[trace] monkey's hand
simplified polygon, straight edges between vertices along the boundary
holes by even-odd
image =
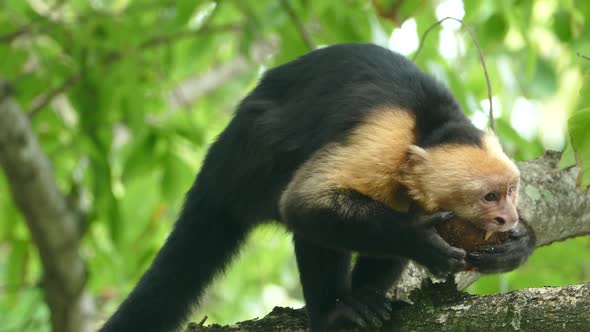
[[[409,224],[409,237],[406,244],[407,248],[406,256],[415,261],[428,268],[433,275],[440,278],[444,278],[452,273],[464,270],[466,266],[465,258],[466,254],[465,250],[451,246],[439,235],[435,227],[439,223],[446,221],[454,217],[454,213],[446,211],[424,216],[416,216],[415,220]]]
[[[467,261],[469,266],[474,270],[483,273],[495,273],[511,271],[522,265],[534,250],[536,239],[533,231],[522,219],[515,228],[510,231],[510,236],[508,240],[497,244],[480,246],[475,251],[471,252],[467,255]]]

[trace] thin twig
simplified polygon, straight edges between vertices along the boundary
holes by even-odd
[[[584,55],[578,52],[577,53],[576,52],[577,56],[582,58],[586,60],[589,60],[590,62],[590,57]]]
[[[22,35],[28,34],[31,31],[30,26],[25,26],[15,31],[2,35],[0,35],[0,43],[10,43],[17,38]]]
[[[46,23],[50,22],[50,16],[55,12],[61,9],[61,8],[67,1],[61,0],[56,2],[47,10],[46,14],[37,18],[28,24],[22,27],[17,29],[17,30],[0,36],[0,43],[10,43],[19,37],[33,32],[33,26],[37,24]]]
[[[197,34],[213,33],[228,32],[238,32],[243,30],[244,24],[240,23],[231,23],[229,24],[220,25],[214,26],[210,26],[204,25],[200,28],[195,30],[182,30],[172,34],[168,35],[156,36],[149,39],[141,43],[137,48],[141,50],[162,44],[174,42],[180,40],[184,38],[193,37]]]
[[[492,98],[492,94],[491,85],[487,68],[482,49],[473,31],[463,20],[451,17],[445,17],[432,25],[423,33],[420,39],[420,43],[418,49],[412,58],[414,62],[422,49],[426,38],[431,31],[432,30],[443,22],[450,19],[459,22],[468,32],[478,51],[480,61],[482,65],[487,86],[487,90],[489,103],[489,125],[492,131],[495,131],[494,119],[493,114]]]
[[[287,0],[281,0],[281,5],[287,13],[295,25],[307,47],[311,50],[313,50],[316,48],[316,44],[312,37],[306,30],[301,20]]]
[[[81,76],[79,72],[70,76],[57,87],[53,89],[42,95],[35,97],[31,103],[28,113],[29,117],[33,117],[42,109],[47,105],[55,98],[59,95],[65,92],[78,83],[81,78]]]
[[[188,324],[186,330],[185,328],[185,332],[197,332],[203,330],[204,324],[208,318],[208,316],[204,316],[202,320],[199,323],[191,322]]]

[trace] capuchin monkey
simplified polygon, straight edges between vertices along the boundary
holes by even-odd
[[[154,331],[176,331],[214,276],[224,268],[255,225],[277,220],[293,233],[294,247],[311,331],[324,331],[342,321],[364,326],[378,327],[390,317],[391,305],[384,295],[400,276],[408,260],[418,262],[440,278],[470,267],[484,273],[509,271],[522,264],[534,249],[534,233],[520,218],[516,209],[519,180],[519,170],[504,153],[496,138],[472,125],[450,92],[404,57],[381,47],[368,44],[340,44],[319,49],[265,73],[256,88],[241,102],[233,119],[210,148],[195,182],[186,195],[186,201],[172,232],[150,267],[128,297],[101,330],[105,332]],[[488,245],[468,254],[462,249],[452,247],[439,236],[434,225],[454,217],[466,219],[489,232],[510,232],[510,238],[500,244]],[[430,214],[411,213],[406,208],[409,199]],[[358,253],[355,266],[351,267],[352,252]]]

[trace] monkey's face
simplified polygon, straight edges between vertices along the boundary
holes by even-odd
[[[454,211],[459,218],[467,220],[479,228],[491,232],[504,232],[517,225],[519,217],[517,211],[519,174],[518,167],[504,154],[496,138],[492,136],[486,136],[483,141],[482,147],[467,145],[443,145],[425,149],[415,146],[409,148],[407,161],[402,168],[401,181],[408,189],[411,197],[426,211],[447,210]]]
[[[458,200],[442,200],[441,204],[447,205],[447,208],[456,212],[458,216],[467,220],[479,228],[489,232],[504,232],[509,230],[517,225],[519,218],[517,210],[518,194],[518,178],[503,178],[497,175],[494,179],[479,179],[474,183],[479,183],[479,190],[474,190],[473,182],[457,192],[457,196],[463,196]]]
[[[479,200],[480,202],[481,216],[479,222],[481,223],[480,227],[488,231],[499,231],[501,232],[509,230],[517,225],[519,218],[517,210],[518,181],[514,182],[504,183],[497,186],[488,192]]]

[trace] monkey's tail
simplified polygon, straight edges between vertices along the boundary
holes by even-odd
[[[215,274],[223,269],[247,234],[248,227],[233,219],[219,207],[208,205],[201,199],[204,195],[200,195],[194,192],[195,186],[189,193],[183,210],[172,232],[149,269],[132,292],[101,330],[105,332],[156,331],[175,331],[186,318],[191,309]]]

